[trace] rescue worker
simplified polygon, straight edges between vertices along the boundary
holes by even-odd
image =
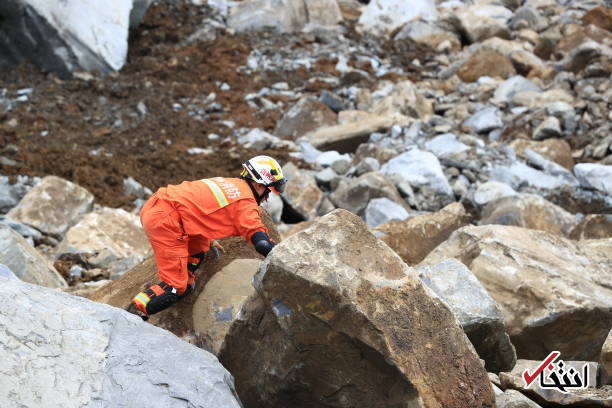
[[[225,178],[219,177],[186,182],[161,188],[145,203],[140,213],[141,223],[152,246],[161,282],[138,294],[133,298],[127,310],[145,319],[171,306],[191,291],[195,281],[195,272],[205,258],[220,247],[215,240],[230,236],[243,236],[261,255],[266,256],[276,244],[270,239],[267,229],[261,220],[258,207],[268,196],[271,191],[278,195],[282,192],[286,181],[277,160],[267,156],[257,156],[242,164],[241,178]]]

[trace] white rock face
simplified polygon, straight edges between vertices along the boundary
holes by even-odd
[[[359,19],[359,23],[363,30],[375,32],[390,32],[411,20],[419,17],[427,19],[434,19],[437,17],[436,2],[433,0],[417,0],[408,2],[401,0],[373,0],[364,9]]]
[[[62,236],[73,225],[77,222],[79,217],[92,209],[94,198],[89,191],[73,183],[55,176],[47,176],[35,187],[24,196],[20,203],[7,214],[8,218],[31,226],[49,235]]]
[[[239,32],[247,32],[267,30],[283,33],[295,32],[301,30],[308,24],[314,26],[333,26],[343,20],[336,0],[308,0],[304,1],[292,0],[253,0],[237,3],[230,11],[230,15],[228,19],[228,26]]]
[[[451,133],[447,133],[438,136],[425,143],[425,148],[431,152],[439,158],[450,156],[463,152],[470,149],[470,147],[462,143],[457,140],[457,136]]]
[[[19,234],[9,227],[0,223],[0,263],[5,265],[23,281],[43,286],[54,288],[66,287],[67,285],[63,277],[58,273],[50,262],[45,258]]]
[[[70,252],[87,253],[97,253],[107,249],[115,258],[124,258],[136,255],[141,260],[151,254],[151,248],[148,240],[141,226],[139,217],[122,209],[105,208],[86,214],[76,225],[69,229],[56,249],[57,254]]]
[[[5,265],[1,264],[0,265],[0,277],[1,277],[9,279],[19,279],[12,271],[10,268]]]
[[[284,204],[282,200],[279,195],[275,194],[270,194],[268,198],[265,202],[260,205],[266,209],[272,218],[275,223],[279,223],[282,215]]]
[[[121,69],[126,60],[128,45],[127,40],[133,1],[116,0],[103,2],[95,0],[69,0],[59,1],[37,0],[10,0],[7,7],[19,16],[15,26],[24,27],[22,32],[12,32],[8,34],[20,46],[14,57],[18,61],[31,60],[46,68],[66,75],[78,69],[108,71]],[[37,26],[37,30],[28,29],[29,25]],[[25,10],[21,14],[16,10]]]
[[[574,172],[582,187],[595,189],[603,192],[611,196],[612,196],[612,165],[604,165],[592,163],[581,163],[574,166]]]
[[[496,36],[509,38],[509,31],[507,26],[507,22],[512,16],[512,11],[502,6],[498,6],[489,4],[477,4],[459,8],[455,13],[461,29],[466,35],[470,43],[482,41],[488,38]]]
[[[503,122],[501,113],[497,107],[488,107],[477,112],[465,121],[463,125],[464,127],[468,128],[477,133],[484,133],[503,126]]]
[[[513,76],[502,83],[496,90],[494,94],[494,101],[499,102],[509,102],[514,95],[519,92],[528,91],[540,92],[541,88],[529,80],[521,76]]]
[[[527,185],[544,190],[553,190],[565,186],[576,186],[562,178],[553,176],[528,166],[521,162],[516,162],[508,166],[496,166],[493,170],[491,180],[501,182],[507,184],[516,189],[523,185]]]
[[[392,220],[403,220],[408,218],[409,214],[404,207],[385,197],[384,197],[371,200],[365,210],[365,220],[367,225],[372,228]]]
[[[76,408],[86,406],[115,407],[140,407],[144,401],[155,401],[149,405],[177,408],[186,406],[208,408],[240,408],[231,376],[213,355],[181,340],[169,332],[143,322],[140,318],[118,309],[60,292],[0,278],[0,340],[0,351],[3,361],[0,371],[0,400],[5,407],[25,406],[30,407],[40,406]]]
[[[432,153],[414,149],[397,156],[381,166],[381,171],[386,174],[398,174],[415,186],[427,186],[440,193],[452,196],[453,192],[451,187],[444,175],[438,159]]]
[[[515,190],[507,184],[495,181],[489,181],[479,186],[476,191],[474,195],[474,200],[478,205],[483,206],[490,202],[504,197],[516,195],[517,194]]]

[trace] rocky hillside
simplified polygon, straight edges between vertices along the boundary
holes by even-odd
[[[242,0],[146,0],[98,2],[70,0],[55,4],[32,0],[9,0],[0,5],[0,205],[0,347],[8,362],[0,371],[0,406],[130,406],[155,399],[153,406],[243,407],[612,407],[612,8],[603,0],[486,0],[470,1]],[[138,219],[139,208],[158,186],[206,177],[236,175],[242,161],[256,154],[269,154],[280,160],[289,183],[282,198],[273,197],[261,211],[279,246],[264,260],[240,238],[224,239],[225,255],[202,266],[194,294],[145,323],[122,311],[134,294],[158,280],[151,250]],[[555,350],[567,366],[588,371],[585,387],[564,390],[524,382],[523,371],[532,372]]]

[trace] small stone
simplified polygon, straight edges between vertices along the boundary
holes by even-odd
[[[534,131],[531,139],[538,140],[543,140],[543,139],[559,137],[561,134],[561,129],[559,120],[553,116],[548,116]]]

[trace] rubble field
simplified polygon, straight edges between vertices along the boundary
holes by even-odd
[[[280,81],[288,82],[291,88],[304,86],[306,92],[318,93],[330,84],[307,80],[334,69],[337,60],[321,59],[309,70],[305,68],[289,71],[267,71],[263,74],[249,75],[236,69],[244,65],[253,48],[277,42],[294,49],[311,47],[322,39],[306,34],[277,36],[259,33],[244,35],[221,35],[214,40],[185,44],[185,40],[206,16],[206,9],[184,1],[157,4],[150,7],[141,25],[131,33],[128,62],[121,71],[104,77],[78,72],[72,80],[62,80],[53,74],[47,74],[28,64],[9,72],[0,72],[0,92],[4,89],[5,106],[16,100],[10,110],[0,108],[0,156],[5,158],[0,164],[0,174],[37,176],[54,175],[70,180],[92,192],[100,205],[131,209],[135,197],[124,195],[123,180],[130,176],[154,191],[158,187],[187,180],[216,176],[237,175],[242,160],[257,154],[269,154],[284,162],[288,159],[288,152],[281,149],[260,152],[243,148],[231,140],[232,129],[221,122],[232,121],[235,128],[258,128],[272,132],[283,112],[279,110],[260,111],[248,105],[245,96]],[[389,54],[395,62],[405,64],[404,70],[417,55],[422,61],[427,56],[424,48],[411,43],[398,44],[390,42],[381,45],[380,52]],[[219,108],[194,121],[187,109],[178,108],[183,100],[202,101],[215,92]],[[194,147],[214,150],[214,154],[190,155],[185,151]],[[219,91],[222,83],[229,84],[230,91]],[[284,96],[272,96],[272,102],[282,101]],[[212,133],[220,137],[215,140],[208,139]],[[416,66],[414,76],[405,79],[418,79]]]

